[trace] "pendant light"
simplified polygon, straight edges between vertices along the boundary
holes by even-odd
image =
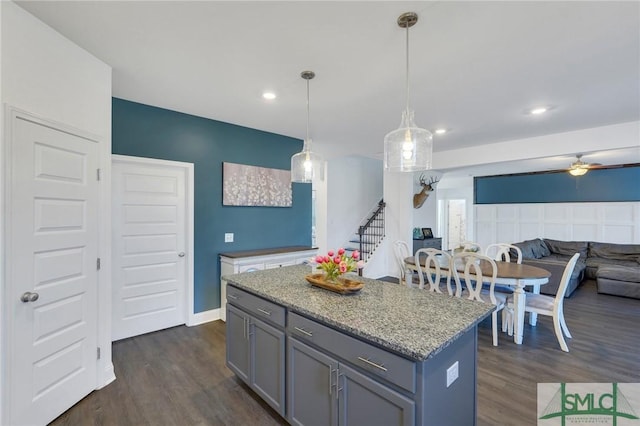
[[[306,136],[302,151],[292,156],[291,161],[291,181],[299,183],[311,183],[314,179],[324,180],[324,162],[321,156],[311,151],[312,140],[309,136],[309,107],[310,103],[309,90],[309,81],[315,77],[315,73],[311,71],[303,71],[300,76],[307,81],[307,123]]]
[[[384,169],[393,172],[411,172],[431,169],[432,163],[433,135],[427,130],[417,127],[414,121],[414,112],[409,107],[409,28],[416,24],[418,17],[416,13],[408,12],[399,16],[397,22],[400,27],[406,29],[406,107],[402,114],[402,120],[399,128],[387,134],[384,140]]]

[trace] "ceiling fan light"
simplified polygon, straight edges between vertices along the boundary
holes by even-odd
[[[588,168],[580,167],[575,167],[577,168],[572,168],[567,172],[573,176],[581,176],[585,175],[588,171]]]

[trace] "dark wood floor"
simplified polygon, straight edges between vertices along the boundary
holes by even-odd
[[[116,342],[113,346],[113,359],[117,380],[103,389],[92,393],[57,419],[52,425],[181,425],[279,425],[287,424],[243,384],[225,366],[225,324],[218,321],[195,327],[178,327]],[[640,300],[596,294],[594,282],[585,282],[565,303],[565,317],[573,338],[569,340],[570,353],[563,353],[557,344],[550,319],[541,317],[536,328],[526,325],[524,343],[521,347],[501,333],[498,347],[492,347],[490,321],[481,322],[479,332],[478,425],[536,425],[536,391],[538,382],[640,382]]]

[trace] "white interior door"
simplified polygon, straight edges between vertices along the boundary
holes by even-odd
[[[112,172],[113,270],[113,292],[112,339],[117,340],[186,323],[187,265],[188,252],[187,237],[187,163],[180,163],[130,157],[114,156]]]
[[[10,252],[8,258],[8,287],[9,335],[7,377],[9,385],[9,418],[12,425],[32,425],[48,423],[96,388],[97,344],[97,319],[98,191],[97,170],[99,159],[99,146],[97,142],[15,116],[11,123],[9,210],[7,229]]]

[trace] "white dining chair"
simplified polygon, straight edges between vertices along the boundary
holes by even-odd
[[[511,248],[516,252],[516,264],[522,264],[522,252],[520,248],[514,245],[503,243],[496,243],[486,246],[484,254],[487,256],[497,261],[511,262]],[[514,290],[511,286],[505,285],[496,285],[495,291],[501,293],[512,294]],[[508,325],[506,314],[506,311],[503,311],[502,329],[503,333],[507,331]],[[539,285],[536,292],[539,293]]]
[[[506,305],[507,294],[495,292],[495,283],[497,276],[497,267],[495,261],[489,257],[478,253],[468,252],[461,252],[454,255],[452,261],[452,265],[464,265],[464,269],[462,273],[464,278],[464,284],[469,293],[468,299],[492,304],[497,307],[492,313],[492,327],[493,345],[497,347],[498,341],[497,316],[498,312],[504,309]],[[452,268],[456,284],[459,288],[462,287],[459,268],[457,266]],[[483,275],[481,267],[482,263],[489,266],[491,270],[490,275]],[[483,288],[483,283],[488,284],[488,289]],[[507,317],[503,315],[503,320]]]
[[[565,321],[563,306],[564,298],[570,279],[576,264],[579,257],[579,253],[575,253],[567,264],[564,270],[557,293],[555,297],[546,295],[529,293],[526,295],[525,312],[535,313],[541,315],[551,316],[553,320],[554,330],[562,351],[569,352],[569,350],[564,337],[572,338]],[[514,318],[513,311],[514,308],[512,296],[507,299],[507,316],[509,323],[508,330],[511,336],[513,332],[513,322]]]
[[[417,251],[414,257],[414,261],[419,279],[419,288],[424,289],[425,284],[424,279],[425,275],[429,284],[429,291],[433,291],[438,293],[442,293],[440,289],[441,278],[446,277],[446,283],[448,294],[453,297],[454,292],[451,286],[451,257],[447,252],[432,248],[422,248]],[[445,269],[441,269],[444,265]],[[424,257],[424,262],[421,261]]]
[[[409,246],[405,241],[399,240],[393,243],[393,247],[394,255],[398,267],[400,271],[400,281],[406,283],[404,284],[410,287],[413,286],[413,271],[404,261],[405,258],[411,256]]]
[[[516,261],[517,265],[522,263],[522,252],[520,248],[514,245],[505,243],[497,243],[486,246],[484,254],[487,256],[492,258],[497,261],[511,262],[511,250],[515,251],[517,255]]]

